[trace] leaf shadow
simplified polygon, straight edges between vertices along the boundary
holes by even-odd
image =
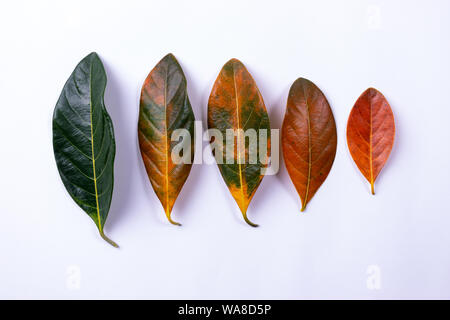
[[[172,211],[173,217],[175,221],[179,222],[183,225],[190,219],[191,215],[186,215],[186,211],[192,208],[191,204],[194,197],[198,196],[201,189],[197,187],[201,182],[204,171],[202,168],[203,164],[196,164],[194,163],[184,185],[183,186],[177,198]],[[189,69],[184,65],[183,60],[177,59],[180,65],[186,78],[188,95],[194,114],[196,121],[201,121],[202,125],[202,129],[205,128],[206,121],[204,115],[202,106],[206,105],[207,97],[208,99],[207,92],[201,92],[199,88],[197,87],[196,82],[191,76]],[[194,161],[202,160],[197,158],[203,156],[203,142],[201,150],[194,150],[196,159]],[[200,135],[196,134],[195,140],[198,136],[202,137],[203,131]],[[197,142],[193,145],[197,148]]]
[[[358,180],[361,181],[361,185],[363,185],[368,191],[370,194],[370,183],[365,178],[359,169],[354,160],[349,150],[346,135],[346,127],[343,134],[342,134],[345,138],[343,143],[345,144],[347,162],[348,161],[350,162],[354,172],[353,174],[355,174],[358,176]]]
[[[164,209],[152,186],[147,173],[140,149],[138,134],[138,124],[137,126],[138,119],[136,119],[136,124],[133,136],[130,140],[134,142],[133,144],[134,148],[133,153],[135,154],[138,180],[140,183],[140,188],[142,189],[145,203],[143,214],[153,220],[155,223],[164,225],[168,227],[173,227],[167,220]],[[149,63],[146,67],[148,71],[142,79],[140,79],[139,85],[136,87],[135,102],[138,117],[139,119],[139,108],[142,85],[150,72],[155,67],[159,60],[158,60],[153,63]]]
[[[141,155],[140,150],[138,139],[137,130],[136,131],[136,135],[133,140],[135,141],[135,150],[137,161],[138,173],[139,179],[141,183],[141,187],[144,191],[145,201],[146,199],[146,205],[148,205],[148,210],[146,206],[144,214],[149,215],[154,221],[158,223],[163,223],[168,221],[165,216],[164,209],[159,200],[151,184]]]
[[[175,202],[174,206],[172,210],[172,218],[183,225],[190,219],[191,215],[189,215],[187,211],[193,208],[191,204],[194,197],[198,196],[199,188],[195,187],[201,183],[201,177],[203,173],[201,169],[201,165],[197,165],[193,164],[190,172],[188,177]]]
[[[281,141],[282,141],[281,130],[285,112],[288,94],[290,87],[289,85],[285,86],[285,87],[277,100],[278,102],[278,109],[273,111],[275,114],[271,117],[275,120],[274,123],[274,128],[280,129],[279,152],[279,169],[278,173],[274,178],[278,179],[282,187],[291,198],[300,210],[301,204],[299,196],[291,180],[286,168],[283,153]]]
[[[112,229],[124,219],[124,214],[131,201],[131,169],[129,161],[129,154],[132,154],[133,150],[132,144],[129,143],[130,135],[130,131],[128,126],[123,120],[125,118],[125,109],[122,107],[127,104],[122,94],[120,82],[113,68],[107,62],[103,61],[108,80],[105,92],[105,103],[107,110],[111,117],[113,122],[116,147],[116,153],[114,167],[114,188],[110,211],[108,215],[108,222],[106,225],[108,229]]]

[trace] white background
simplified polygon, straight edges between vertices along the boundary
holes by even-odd
[[[0,298],[231,298],[266,299],[333,298],[450,298],[450,173],[449,168],[450,12],[450,1],[358,1],[210,1],[2,1],[0,8],[0,137],[1,141],[0,180]],[[148,180],[137,147],[137,119],[140,88],[149,71],[168,52],[174,53],[186,73],[190,99],[197,119],[206,124],[207,99],[217,74],[228,58],[239,58],[253,75],[264,98],[273,128],[281,128],[289,86],[300,76],[314,81],[329,99],[337,123],[338,147],[332,171],[303,214],[295,191],[283,164],[277,176],[265,176],[249,208],[249,218],[261,226],[255,230],[245,224],[215,165],[195,165],[174,207],[173,216],[183,227],[169,225]],[[117,146],[114,196],[105,232],[121,246],[116,250],[102,240],[90,218],[71,200],[59,177],[53,155],[51,123],[53,109],[63,86],[76,64],[91,51],[98,51],[107,71],[106,105],[114,123]],[[397,131],[394,149],[376,184],[376,196],[370,195],[368,183],[363,179],[348,153],[345,136],[347,117],[357,97],[371,85],[383,92],[394,111]],[[379,288],[368,285],[375,274],[381,280]]]

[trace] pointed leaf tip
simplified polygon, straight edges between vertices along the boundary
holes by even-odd
[[[97,59],[95,58],[99,59],[99,55],[94,51],[90,53],[84,58]]]
[[[162,60],[168,60],[177,61],[176,57],[173,55],[175,54],[169,53],[168,54],[164,56]]]
[[[237,58],[233,58],[228,61],[227,62],[224,66],[224,67],[227,66],[239,67],[243,67],[245,68],[244,64],[238,59]]]
[[[294,84],[300,85],[298,84],[305,85],[310,85],[310,84],[314,85],[311,81],[305,78],[301,77],[297,78],[294,82],[292,86],[294,86]]]

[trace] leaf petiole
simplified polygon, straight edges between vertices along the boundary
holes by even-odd
[[[246,223],[253,227],[257,227],[260,225],[255,224],[249,220],[246,213],[243,213],[243,217]]]
[[[113,241],[106,236],[103,232],[104,231],[99,231],[99,232],[101,236],[105,241],[111,245],[116,248],[119,248],[119,246]]]

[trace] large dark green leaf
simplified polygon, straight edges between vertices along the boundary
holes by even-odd
[[[76,203],[90,216],[97,226],[102,238],[112,245],[118,247],[115,243],[106,237],[103,230],[111,203],[113,188],[113,172],[115,152],[115,146],[113,126],[104,104],[104,93],[107,80],[103,64],[96,53],[91,53],[78,64],[66,83],[55,107],[53,118],[53,145],[56,162],[62,180],[67,190]]]
[[[176,225],[181,225],[171,219],[171,210],[190,172],[194,155],[194,115],[188,97],[186,79],[180,65],[172,54],[168,54],[160,61],[150,73],[143,84],[141,95],[138,128],[139,143],[142,156],[150,182],[164,209],[169,222]],[[174,161],[171,154],[176,151],[175,147],[181,143],[184,143],[183,151],[184,161]],[[178,132],[184,132],[181,142],[173,135]]]

